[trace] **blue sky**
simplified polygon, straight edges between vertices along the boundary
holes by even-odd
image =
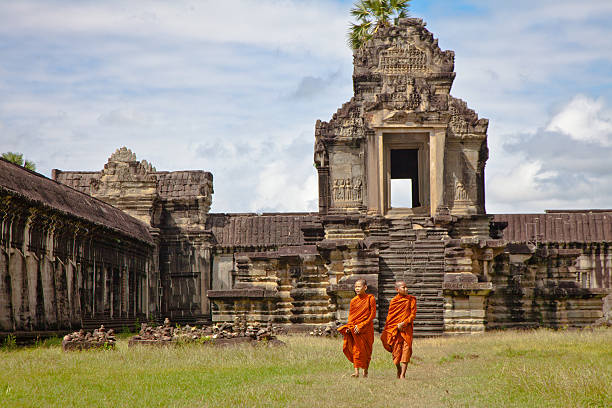
[[[316,174],[311,162],[316,119],[327,120],[352,94],[352,56],[345,39],[351,1],[237,0],[230,3],[215,1],[27,1],[0,1],[0,151],[22,151],[47,177],[53,167],[68,170],[101,170],[113,150],[124,145],[160,170],[202,169],[214,172],[213,212],[311,211],[317,208]],[[566,0],[514,1],[412,0],[412,16],[423,18],[443,49],[455,50],[457,76],[452,92],[489,121],[490,158],[486,167],[488,212],[538,212],[551,208],[612,208],[612,1],[588,0],[578,3]]]

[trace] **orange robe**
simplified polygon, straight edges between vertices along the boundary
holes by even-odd
[[[368,369],[371,357],[374,338],[374,330],[373,321],[376,315],[376,301],[374,296],[370,294],[365,294],[361,296],[355,296],[350,303],[348,323],[337,329],[344,335],[343,347],[343,351],[347,358],[353,363],[355,368],[359,368]],[[355,326],[359,328],[359,333],[355,335],[354,330]]]
[[[413,324],[417,310],[415,297],[410,295],[405,296],[398,294],[390,302],[388,314],[386,321],[385,327],[381,335],[381,340],[385,349],[392,353],[394,363],[396,364],[409,362],[412,354]],[[400,331],[397,327],[398,323],[405,322]]]

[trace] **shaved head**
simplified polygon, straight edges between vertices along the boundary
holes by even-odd
[[[398,281],[396,282],[395,283],[395,287],[396,289],[403,285],[406,285],[405,281]]]
[[[359,283],[363,285],[363,286],[367,286],[367,281],[364,279],[359,279],[355,281],[355,284]]]

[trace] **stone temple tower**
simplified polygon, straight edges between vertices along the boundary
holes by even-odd
[[[314,159],[319,181],[319,216],[322,240],[318,246],[328,268],[331,286],[328,291],[340,309],[352,294],[351,287],[355,279],[366,278],[378,300],[381,326],[390,300],[395,294],[393,282],[404,279],[418,299],[417,334],[433,335],[445,332],[483,331],[485,299],[491,288],[486,275],[491,261],[504,245],[490,237],[491,219],[485,213],[484,167],[488,157],[487,138],[488,120],[482,119],[461,100],[450,95],[454,77],[454,51],[442,51],[421,19],[400,19],[398,25],[382,29],[362,48],[354,52],[353,97],[336,112],[329,122],[316,121]],[[467,313],[468,319],[454,319]]]
[[[468,215],[485,213],[484,198],[484,167],[488,156],[487,135],[488,120],[479,118],[463,101],[450,95],[454,77],[454,52],[441,50],[421,19],[401,19],[398,26],[384,29],[363,47],[354,53],[354,97],[340,108],[329,122],[316,122],[315,161],[319,176],[319,192],[320,214],[345,214],[356,213],[385,216],[434,216],[438,214]]]

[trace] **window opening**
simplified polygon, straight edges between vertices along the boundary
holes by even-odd
[[[391,208],[413,208],[421,206],[419,195],[419,182],[418,149],[393,149],[390,151],[391,171]]]

